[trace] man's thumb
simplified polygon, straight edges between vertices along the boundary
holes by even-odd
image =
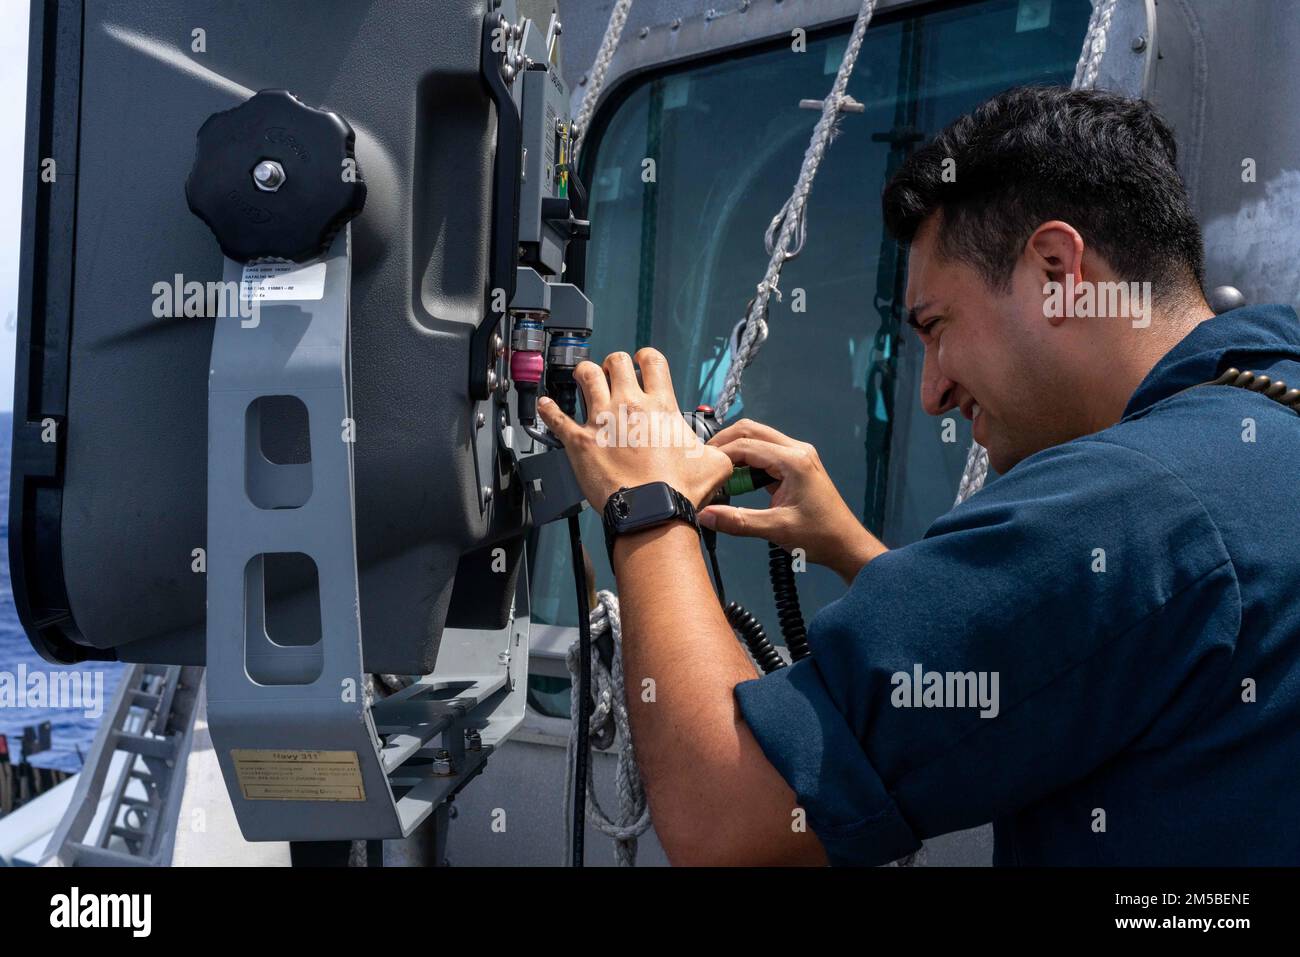
[[[697,516],[702,526],[735,536],[764,537],[768,534],[768,526],[772,524],[770,510],[760,510],[721,505],[711,505],[701,510]]]

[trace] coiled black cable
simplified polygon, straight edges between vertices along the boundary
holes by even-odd
[[[736,601],[731,601],[724,607],[724,613],[729,624],[748,649],[749,652],[765,675],[787,666],[766,635],[765,630],[755,617]]]
[[[1198,385],[1225,385],[1258,392],[1300,414],[1300,388],[1289,388],[1283,380],[1272,381],[1269,376],[1249,370],[1241,371],[1234,367],[1228,369],[1215,379]]]
[[[783,638],[794,662],[810,655],[806,628],[801,611],[792,565],[791,555],[779,545],[769,541],[769,575],[773,591]]]
[[[723,588],[723,571],[718,565],[718,533],[709,527],[701,530],[710,565],[714,574],[714,589],[728,624],[749,650],[750,656],[766,676],[785,666],[785,661],[767,636],[767,629],[739,602],[727,602],[727,593]],[[777,611],[787,608],[787,618],[781,619],[781,629],[789,626],[791,635],[803,635],[803,655],[807,655],[807,638],[800,609],[800,597],[794,585],[794,572],[789,555],[768,541],[768,564]],[[784,575],[780,576],[781,588],[777,590],[777,572],[770,570],[778,559],[772,548],[784,556]]]
[[[786,666],[784,661],[766,636],[765,630],[753,615],[737,602],[727,602],[716,550],[716,530],[705,528],[702,533],[712,568],[715,590],[729,625],[747,648],[751,656],[766,675]]]

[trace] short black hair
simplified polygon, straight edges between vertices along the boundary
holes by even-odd
[[[1149,281],[1158,300],[1200,291],[1204,278],[1202,235],[1176,166],[1176,146],[1172,130],[1147,101],[1098,90],[1077,90],[1056,86],[1023,86],[1004,91],[958,119],[907,159],[883,190],[882,203],[886,227],[899,242],[910,243],[923,222],[936,212],[941,213],[938,249],[944,255],[972,265],[994,289],[1006,290],[1025,242],[1039,225],[1054,218],[1070,223],[1125,281]]]

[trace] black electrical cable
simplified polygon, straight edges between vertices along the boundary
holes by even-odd
[[[584,184],[572,166],[567,166],[566,169],[569,174],[569,182],[571,197],[571,205],[575,219],[586,220],[588,216],[588,194]]]
[[[721,605],[725,607],[726,603],[725,592],[716,550],[717,534],[715,529],[703,528],[702,534],[710,560],[715,592]]]
[[[791,555],[779,545],[769,541],[769,575],[774,595],[782,634],[793,661],[798,661],[810,654],[806,628],[802,615],[792,565]]]
[[[586,800],[586,787],[588,775],[590,706],[591,702],[591,641],[587,586],[578,515],[571,515],[568,520],[572,557],[575,573],[579,636],[579,713],[571,719],[578,721],[573,814],[572,867],[584,867]]]
[[[551,435],[540,430],[535,425],[525,424],[523,427],[526,434],[543,446],[553,449],[559,449],[563,448],[562,444]]]
[[[568,517],[568,525],[576,591],[579,640],[579,677],[578,714],[570,718],[577,721],[571,857],[572,867],[584,867],[587,783],[590,755],[589,733],[591,706],[591,659],[592,647],[588,586],[578,514]],[[546,382],[547,392],[566,415],[577,420],[577,390],[570,367],[548,365]]]
[[[579,388],[573,375],[575,367],[558,365],[548,362],[545,381],[545,394],[552,399],[565,414],[576,420]]]

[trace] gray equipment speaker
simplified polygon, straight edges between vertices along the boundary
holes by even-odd
[[[519,115],[502,101],[497,62],[487,63],[485,0],[289,0],[252,4],[223,0],[33,1],[10,524],[14,601],[36,649],[52,662],[104,659],[189,665],[204,663],[210,357],[217,319],[185,314],[191,285],[223,280],[223,253],[208,226],[188,209],[185,186],[205,119],[246,102],[259,90],[288,90],[305,105],[341,116],[355,133],[355,156],[368,191],[364,211],[350,223],[351,379],[356,558],[365,670],[408,674],[432,672],[444,627],[500,629],[509,619],[528,521],[519,481],[512,483],[496,426],[509,398],[496,370],[504,307],[491,305],[494,286],[514,291],[519,211]],[[275,464],[304,466],[306,427],[298,404],[266,401],[259,410],[260,451]],[[295,613],[313,581],[301,562],[267,560],[264,598]]]

